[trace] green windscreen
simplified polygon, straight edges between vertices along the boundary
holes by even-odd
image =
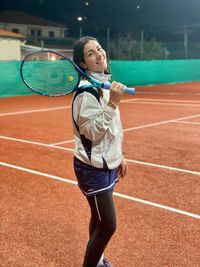
[[[111,61],[110,64],[112,75],[112,79],[122,82],[128,86],[141,85],[161,84],[168,83],[173,83],[193,81],[200,81],[200,60],[154,60],[150,61]]]
[[[135,61],[111,61],[110,66],[112,74],[112,80],[116,80],[122,82],[128,86],[145,85],[155,84],[174,83],[194,81],[200,81],[200,60],[194,60],[169,60]],[[33,94],[25,85],[22,81],[20,75],[20,69],[21,61],[0,61],[0,97],[12,96],[21,95],[26,95]]]

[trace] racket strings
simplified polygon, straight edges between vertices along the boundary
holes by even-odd
[[[29,57],[25,60],[23,68],[23,77],[26,84],[32,89],[44,95],[61,95],[67,94],[73,91],[77,86],[79,82],[79,76],[72,63],[68,60],[64,58],[60,57],[56,54],[47,52],[43,52],[40,54],[38,53],[36,58]]]

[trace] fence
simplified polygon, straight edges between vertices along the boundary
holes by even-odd
[[[156,84],[198,81],[200,80],[200,58],[195,60],[172,60],[138,61],[111,61],[110,65],[112,73],[112,79],[115,80],[120,81],[128,86],[143,85]],[[8,61],[0,61],[0,97],[14,96],[21,95],[29,95],[33,93],[23,84],[20,75],[20,71],[19,71],[21,62],[19,61],[12,62]]]

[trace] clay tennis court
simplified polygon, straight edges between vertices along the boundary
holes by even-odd
[[[121,115],[124,131],[124,151],[128,162],[129,174],[125,180],[120,181],[115,189],[115,199],[118,218],[118,228],[106,251],[106,256],[114,267],[175,267],[200,267],[200,122],[200,83],[179,84],[144,87],[138,87],[135,96],[125,96],[120,105]],[[88,233],[89,210],[86,201],[77,187],[72,165],[73,153],[73,138],[71,120],[71,96],[52,98],[37,96],[27,96],[4,98],[0,98],[0,213],[1,219],[0,234],[1,238],[0,249],[0,266],[9,266],[20,267],[24,266],[59,267],[81,267]]]

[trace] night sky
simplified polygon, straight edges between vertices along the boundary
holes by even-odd
[[[196,24],[200,24],[200,0],[90,0],[86,1],[78,0],[1,0],[0,11],[7,9],[18,10],[26,12],[30,14],[38,16],[57,22],[64,24],[69,27],[71,31],[81,26],[85,30],[90,31],[95,30],[100,32],[106,28],[110,28],[111,30],[121,34],[135,30],[149,30],[161,28],[172,27]],[[82,17],[83,21],[78,21],[76,17]]]

